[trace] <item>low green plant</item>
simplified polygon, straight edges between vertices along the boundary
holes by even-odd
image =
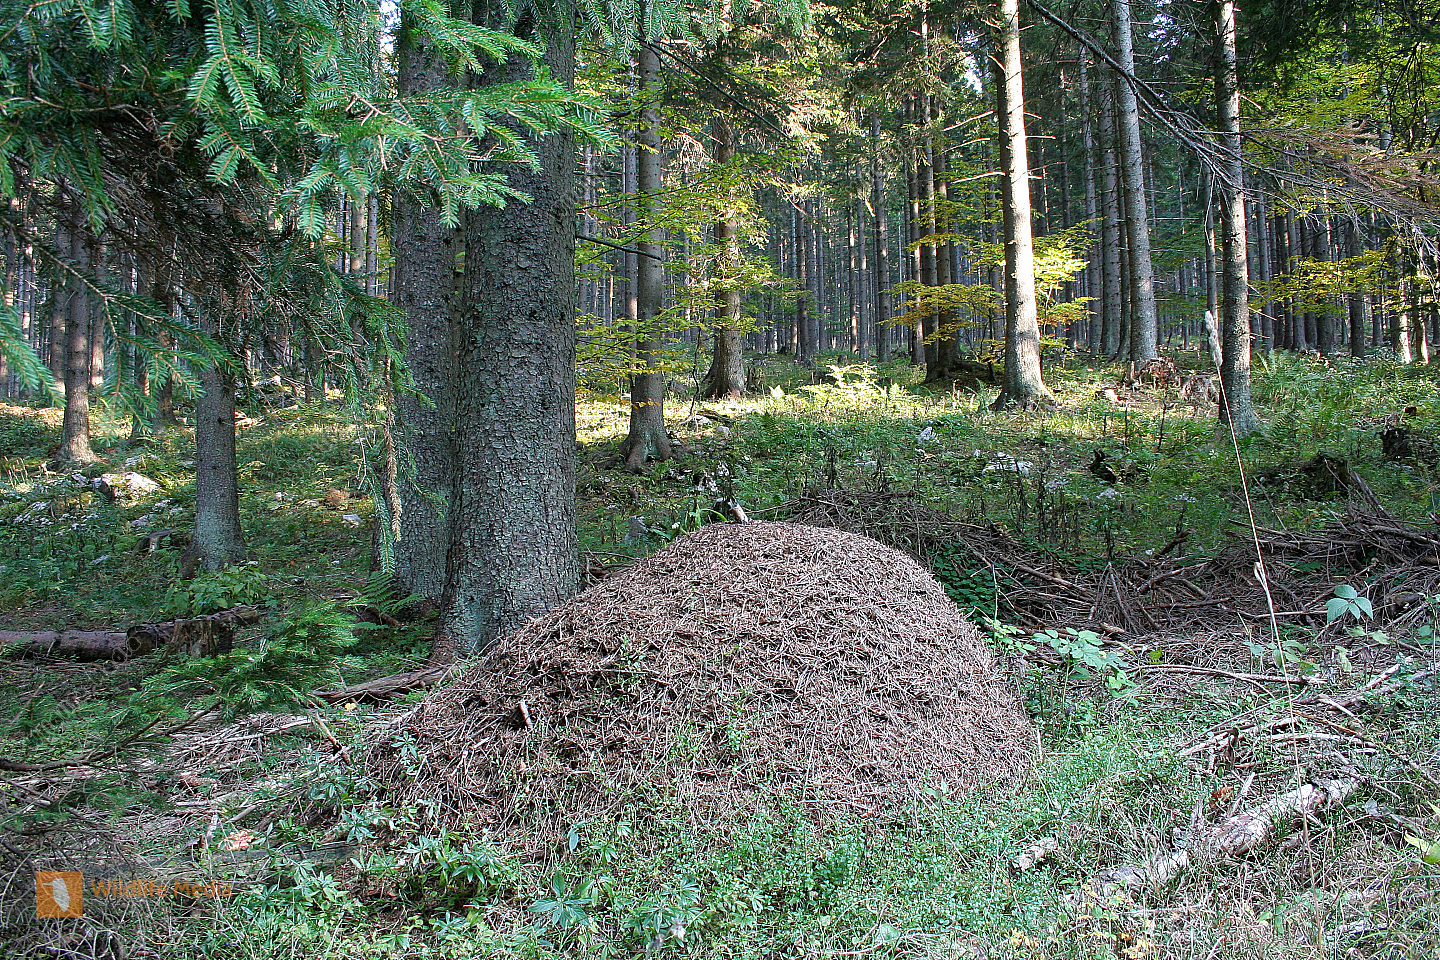
[[[1348,617],[1358,621],[1372,618],[1374,613],[1372,602],[1357,591],[1355,587],[1348,584],[1340,584],[1334,588],[1333,596],[1326,601],[1327,622],[1332,623]]]
[[[1130,672],[1125,658],[1115,651],[1104,646],[1103,638],[1094,631],[1068,627],[1060,629],[1047,629],[1033,635],[1034,642],[1046,644],[1061,655],[1071,675],[1079,679],[1089,679],[1094,676],[1101,678],[1112,693],[1118,696],[1131,694],[1136,688],[1136,681]]]
[[[239,648],[219,655],[173,663],[147,680],[142,688],[142,701],[150,701],[159,696],[182,694],[208,696],[225,717],[292,704],[303,699],[307,691],[338,680],[342,667],[351,666],[345,656],[357,641],[356,631],[370,625],[356,622],[351,614],[332,600],[308,602],[262,638],[255,648]]]
[[[1440,835],[1425,837],[1414,834],[1407,833],[1405,839],[1408,844],[1420,851],[1421,858],[1424,863],[1430,865],[1440,865]],[[1428,805],[1436,818],[1440,820],[1440,805],[1432,803]]]
[[[488,842],[469,839],[447,831],[435,836],[417,836],[400,850],[400,863],[410,869],[406,884],[412,892],[422,892],[426,898],[448,903],[491,900],[513,889],[521,877],[520,870],[515,861]]]
[[[597,904],[593,880],[587,877],[572,880],[562,871],[556,871],[549,881],[549,894],[533,902],[529,910],[539,918],[542,931],[553,929],[568,933],[594,933],[598,926],[590,911]]]
[[[1317,669],[1315,664],[1307,658],[1309,647],[1309,637],[1298,630],[1282,627],[1278,637],[1267,641],[1247,640],[1245,645],[1262,665],[1268,662],[1284,674],[1293,671],[1303,674],[1310,673]]]
[[[269,576],[256,566],[240,564],[217,571],[202,573],[190,580],[174,584],[166,594],[163,607],[165,615],[172,618],[197,617],[241,606],[262,605],[269,596],[272,584]]]

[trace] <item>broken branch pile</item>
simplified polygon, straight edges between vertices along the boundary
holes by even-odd
[[[1064,626],[1103,628],[1110,623],[1136,634],[1188,628],[1206,611],[1251,624],[1267,624],[1272,612],[1256,568],[1257,538],[1277,618],[1325,627],[1325,605],[1338,579],[1361,581],[1386,573],[1369,587],[1372,606],[1392,619],[1420,611],[1425,597],[1440,592],[1440,524],[1412,524],[1381,514],[1353,512],[1318,530],[1306,531],[1236,528],[1232,545],[1209,558],[1171,556],[1184,540],[1183,532],[1152,556],[1119,558],[1095,571],[1076,570],[1073,560],[1019,541],[997,526],[959,522],[928,506],[912,492],[832,490],[808,493],[781,506],[776,512],[799,522],[862,533],[903,550],[930,566],[937,556],[963,551],[995,581],[1002,605],[1024,629]]]

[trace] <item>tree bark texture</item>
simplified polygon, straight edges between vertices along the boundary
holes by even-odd
[[[1000,162],[1003,180],[1002,202],[1005,237],[1005,361],[1004,384],[994,404],[995,409],[1030,408],[1053,399],[1041,376],[1040,349],[1031,216],[1029,170],[1026,142],[1020,35],[1019,0],[1001,0],[1000,60],[997,64],[996,88]]]
[[[452,332],[456,279],[455,229],[444,224],[438,211],[419,198],[398,193],[392,202],[395,255],[392,300],[406,316],[407,336],[405,360],[419,395],[404,390],[396,398],[397,425],[406,454],[399,465],[400,531],[395,547],[396,577],[405,590],[435,605],[444,599],[457,432],[454,388],[456,345]],[[399,89],[402,95],[417,95],[447,85],[446,67],[436,54],[418,45],[403,28],[397,46]]]
[[[638,473],[648,461],[670,459],[671,451],[664,420],[665,375],[662,364],[663,333],[659,328],[663,302],[664,268],[658,221],[660,212],[663,166],[658,107],[660,68],[658,53],[643,43],[637,51],[638,88],[642,103],[637,141],[637,205],[644,232],[638,242],[636,348],[637,371],[632,375],[629,427],[622,449],[626,467]]]
[[[717,219],[714,228],[714,239],[719,251],[714,312],[714,342],[712,364],[706,378],[706,396],[713,399],[741,397],[745,391],[746,381],[741,330],[742,300],[738,282],[740,268],[739,227],[737,210],[732,203]],[[729,117],[720,116],[712,123],[713,158],[716,164],[723,166],[732,162],[735,154],[735,132]]]
[[[1158,357],[1158,317],[1154,288],[1154,274],[1151,254],[1146,194],[1144,184],[1144,164],[1139,112],[1135,90],[1124,77],[1116,80],[1117,120],[1122,189],[1129,256],[1129,283],[1133,310],[1130,346],[1132,361],[1143,362]],[[1118,61],[1127,74],[1135,75],[1130,0],[1112,0],[1112,33]]]
[[[466,260],[457,331],[456,420],[459,424],[446,593],[435,658],[483,647],[571,596],[579,582],[575,520],[575,332],[574,328],[575,156],[573,136],[562,130],[536,142],[538,170],[517,165],[508,171],[509,184],[533,199],[469,211],[465,219]],[[475,21],[533,40],[544,34],[550,75],[565,84],[574,81],[574,8],[550,7],[544,27],[525,12],[512,25],[508,3],[487,0],[476,7]],[[481,87],[532,80],[536,70],[527,57],[516,54],[475,79]]]
[[[200,376],[201,392],[196,404],[196,516],[192,548],[199,563],[207,570],[218,570],[244,559],[246,552],[240,515],[236,453],[235,408],[235,383],[232,371],[217,364],[211,364],[203,369]],[[201,327],[212,336],[218,335],[218,326],[207,311]]]
[[[1125,307],[1122,282],[1123,260],[1121,229],[1122,210],[1118,173],[1118,154],[1116,148],[1113,84],[1101,83],[1100,88],[1100,137],[1102,145],[1099,201],[1102,215],[1102,353],[1118,360],[1122,349],[1121,337]]]
[[[1222,388],[1221,416],[1238,436],[1246,436],[1262,426],[1253,408],[1251,396],[1251,332],[1248,295],[1248,250],[1241,135],[1236,40],[1237,26],[1234,0],[1220,0],[1215,4],[1217,19],[1217,53],[1216,99],[1224,157],[1224,178],[1221,182],[1222,298],[1222,362],[1220,371]]]

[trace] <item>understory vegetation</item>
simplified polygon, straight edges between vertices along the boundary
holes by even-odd
[[[1407,568],[1409,599],[1395,601],[1397,568],[1383,558],[1267,574],[1295,591],[1259,616],[1233,595],[1178,599],[1192,622],[1146,630],[1140,595],[1125,594],[1136,620],[1099,631],[1039,622],[1027,597],[1065,584],[1107,584],[1106,573],[1150,562],[1188,569],[1265,537],[1333,531],[1346,516],[1382,514],[1427,530],[1436,509],[1435,461],[1382,448],[1386,429],[1420,438],[1440,432],[1440,382],[1430,367],[1272,355],[1256,359],[1254,400],[1269,429],[1237,441],[1169,387],[1125,388],[1118,368],[1068,357],[1046,369],[1056,410],[992,414],[984,396],[915,382],[905,365],[869,366],[835,354],[821,383],[802,382],[792,362],[758,359],[764,384],[755,399],[697,403],[684,383],[669,402],[676,458],[630,474],[617,458],[629,404],[601,393],[580,398],[579,534],[590,580],[605,576],[699,525],[729,521],[737,504],[752,519],[802,518],[814,504],[901,502],[928,537],[920,556],[988,637],[1038,730],[1036,768],[1018,784],[956,796],[939,786],[883,817],[816,822],[788,791],[762,792],[753,816],[700,824],[664,800],[616,801],[611,816],[574,824],[564,842],[542,852],[481,831],[423,831],[423,810],[395,806],[367,769],[366,754],[424,694],[420,689],[384,703],[328,702],[322,692],[424,666],[434,622],[372,570],[375,514],[355,426],[333,405],[250,406],[237,453],[250,560],[211,574],[187,568],[185,545],[196,493],[187,429],[131,442],[125,415],[92,410],[96,466],[56,472],[45,466],[60,429],[52,410],[0,406],[0,604],[7,630],[114,627],[254,606],[260,620],[240,630],[233,650],[198,659],[162,652],[110,665],[7,655],[0,663],[0,858],[37,844],[113,872],[228,885],[191,897],[87,897],[83,919],[46,924],[6,892],[0,939],[38,955],[402,957],[1431,957],[1440,947],[1440,695],[1435,678],[1440,582]],[[1217,825],[1309,783],[1336,790],[1337,801],[1293,820],[1277,813],[1264,842],[1239,856],[1200,856],[1161,882],[1128,886],[1113,868],[1148,863]],[[159,488],[112,502],[94,492],[91,477],[130,465]],[[934,519],[1007,538],[1007,568]],[[1322,454],[1345,468],[1338,484],[1304,468]],[[891,516],[869,532],[913,545]]]

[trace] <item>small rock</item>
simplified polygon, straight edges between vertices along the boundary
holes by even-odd
[[[624,543],[629,544],[644,542],[650,539],[651,533],[643,516],[631,516],[627,522],[627,530]]]
[[[94,480],[92,485],[96,492],[110,502],[131,501],[159,492],[160,487],[157,482],[134,471],[127,471],[119,473],[105,473]]]
[[[346,523],[348,526],[357,527],[361,525],[361,516],[354,514],[347,514],[342,516],[342,521]]]

